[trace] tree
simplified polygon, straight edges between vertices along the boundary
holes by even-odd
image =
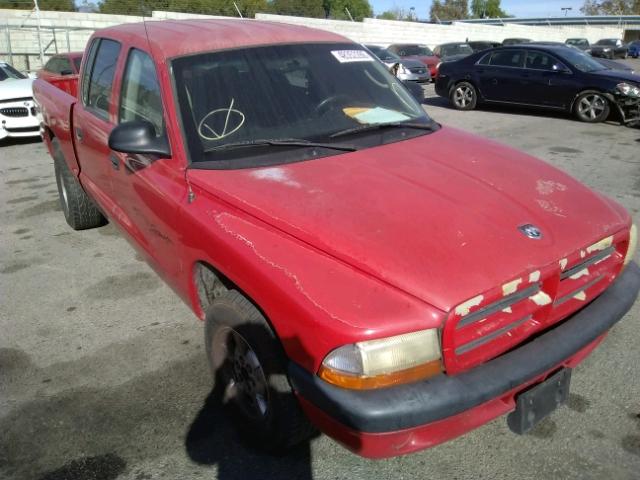
[[[382,13],[377,16],[378,19],[393,20],[413,21],[418,20],[413,10],[411,8],[407,13],[407,10],[401,7],[397,6],[393,8]]]
[[[270,7],[271,12],[282,15],[288,15],[306,17],[325,18],[325,8],[324,10],[323,0],[272,0]]]
[[[454,20],[459,20],[468,18],[468,0],[433,0],[430,11],[430,15],[431,21]]]
[[[640,0],[605,0],[601,1],[591,0],[586,0],[580,10],[586,15],[636,15],[640,14]]]
[[[373,14],[372,8],[368,0],[324,0],[323,4],[326,16],[333,19],[347,20],[351,19],[347,13],[347,9],[354,20],[361,21],[367,17],[371,17]]]
[[[472,0],[471,5],[471,16],[474,18],[503,18],[508,16],[506,12],[501,9],[501,0]]]
[[[40,10],[47,11],[75,11],[76,8],[73,0],[40,0],[38,2]],[[0,9],[32,9],[35,7],[35,3],[27,0],[0,0]]]

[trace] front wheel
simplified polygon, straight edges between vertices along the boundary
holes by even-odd
[[[599,92],[589,91],[579,95],[574,104],[574,112],[577,118],[581,121],[589,123],[598,123],[606,120],[610,112],[610,107],[609,102],[604,95]]]
[[[208,309],[206,314],[205,339],[207,355],[214,378],[214,395],[230,413],[234,425],[245,440],[263,450],[275,453],[280,453],[309,438],[315,431],[303,413],[288,381],[287,372],[287,358],[277,338],[263,315],[248,299],[234,289],[216,298]]]
[[[453,87],[450,93],[450,100],[455,109],[462,110],[471,110],[475,108],[477,104],[477,92],[474,86],[468,82],[460,82]]]

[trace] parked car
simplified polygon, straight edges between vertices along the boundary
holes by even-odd
[[[44,66],[44,67],[37,72],[37,77],[49,82],[75,96],[77,93],[77,80],[83,54],[83,52],[68,52],[70,53],[57,54],[51,57]]]
[[[519,45],[515,47],[503,47],[487,52],[478,53],[459,61],[441,65],[440,75],[436,83],[436,92],[441,96],[449,98],[455,108],[463,110],[473,109],[480,102],[510,103],[573,112],[579,120],[587,122],[600,122],[606,120],[612,108],[618,111],[626,123],[634,117],[635,108],[640,98],[640,77],[623,71],[605,69],[602,65],[588,55],[565,46]]]
[[[528,43],[532,41],[531,39],[525,38],[507,38],[503,40],[502,45],[503,46],[515,45],[524,43]]]
[[[402,81],[423,83],[431,81],[431,76],[426,66],[420,61],[408,58],[403,58],[382,47],[374,45],[365,45],[369,50],[389,68],[393,68],[397,63],[399,66],[396,76]]]
[[[565,45],[566,44],[579,49],[589,54],[591,53],[591,46],[589,40],[585,38],[569,38],[565,41]]]
[[[53,160],[63,214],[72,229],[93,228],[112,221],[204,322],[205,349],[215,380],[214,397],[223,400],[237,428],[263,449],[282,450],[312,435],[311,423],[360,455],[371,457],[397,456],[436,445],[509,412],[508,425],[518,433],[526,432],[568,398],[570,374],[632,306],[640,288],[640,269],[632,260],[638,235],[628,212],[614,200],[594,192],[566,174],[526,154],[434,122],[379,61],[358,44],[330,32],[271,22],[202,19],[129,24],[98,30],[90,38],[81,72],[78,99],[38,78],[33,87],[43,115],[44,138]]]
[[[473,49],[474,53],[480,51],[501,46],[503,44],[499,42],[485,41],[469,41],[465,42]]]
[[[9,137],[27,137],[39,135],[39,125],[33,100],[32,85],[33,80],[20,72],[7,63],[0,61],[0,140]]]
[[[440,60],[433,52],[430,48],[425,45],[415,44],[393,44],[386,48],[391,52],[396,54],[403,58],[414,59],[418,60],[428,67],[431,77],[434,78],[437,74],[437,66]]]
[[[630,42],[628,45],[628,56],[632,57],[633,58],[639,58],[640,56],[640,40],[635,40],[637,41]]]
[[[453,43],[442,44],[435,47],[434,53],[441,61],[438,65],[443,62],[446,62],[459,60],[473,53],[473,49],[465,42],[457,42]]]
[[[627,47],[620,39],[602,39],[591,46],[591,55],[595,57],[602,57],[612,59],[617,58],[627,58],[628,54]]]

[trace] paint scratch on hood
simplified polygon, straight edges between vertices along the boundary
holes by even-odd
[[[560,183],[552,180],[537,180],[536,190],[542,195],[548,195],[553,193],[556,191],[564,191],[567,189],[566,185]]]
[[[284,169],[280,167],[272,167],[252,171],[250,174],[253,177],[257,179],[276,182],[292,187],[296,188],[300,188],[303,186],[300,183],[290,178],[289,173]]]

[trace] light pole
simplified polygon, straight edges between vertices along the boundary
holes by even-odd
[[[415,13],[415,7],[411,6],[413,7],[410,7],[410,12],[409,17],[410,15],[410,20],[417,20],[417,17]]]
[[[561,7],[561,11],[565,12],[564,13],[565,18],[566,17],[568,12],[572,10],[572,7]]]

